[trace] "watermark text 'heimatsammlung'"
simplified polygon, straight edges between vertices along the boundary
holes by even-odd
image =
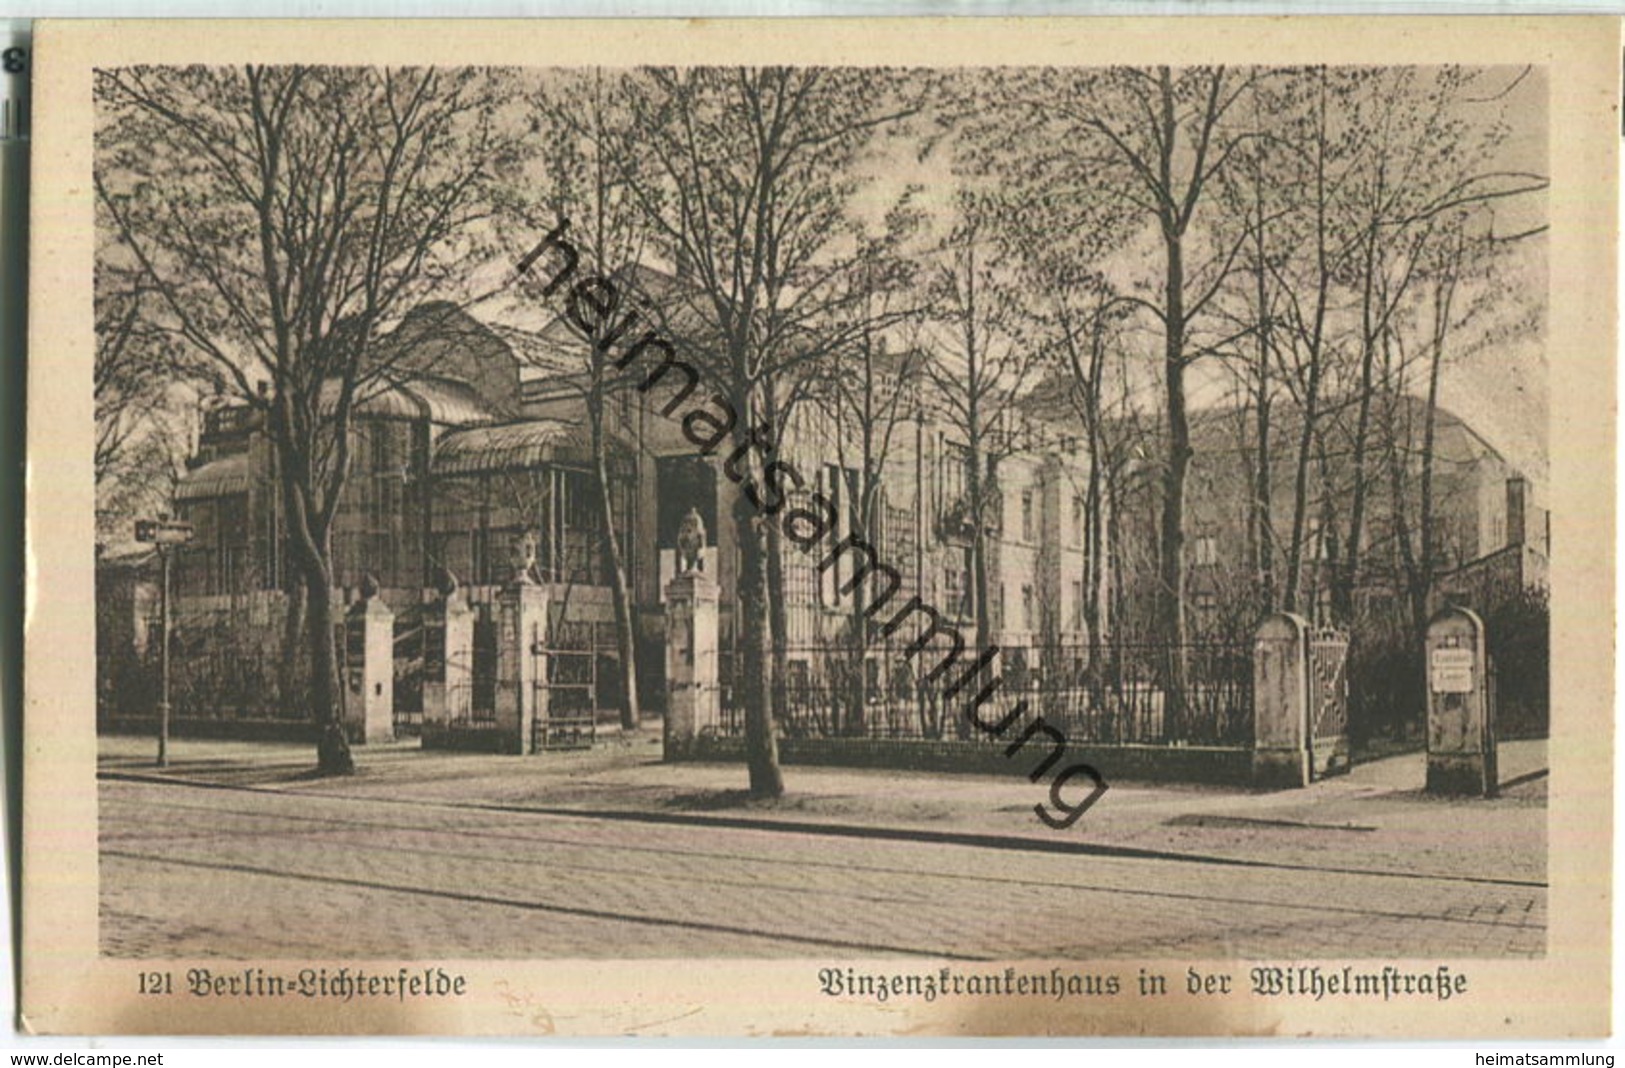
[[[902,573],[880,560],[877,548],[856,532],[835,540],[839,525],[835,506],[818,491],[805,492],[805,480],[794,464],[776,456],[771,425],[754,428],[724,461],[721,468],[759,515],[778,523],[784,537],[805,554],[828,545],[817,566],[822,575],[850,553],[851,573],[839,589],[849,595],[867,580],[872,597],[862,612],[879,626],[869,634],[888,638],[910,626],[917,629],[902,655],[911,662],[929,648],[938,659],[922,676],[927,683],[939,684],[944,701],[954,701],[995,665],[1001,649],[993,643],[965,664],[966,641],[934,606],[913,595],[890,618],[881,619],[902,586]],[[689,401],[701,389],[702,373],[691,361],[680,358],[674,341],[647,323],[638,331],[640,315],[622,285],[604,275],[584,274],[576,278],[580,253],[567,238],[569,219],[563,218],[515,267],[524,276],[546,251],[557,254],[556,268],[541,293],[548,297],[573,281],[564,296],[564,316],[607,357],[620,345],[613,367],[623,372],[637,363],[644,376],[636,389],[646,394],[673,373],[681,380],[660,410],[663,416],[680,420],[683,436],[704,456],[713,456],[740,425],[740,412],[720,391]],[[1047,755],[1029,771],[1029,779],[1036,783],[1055,770],[1049,785],[1049,806],[1041,802],[1033,807],[1046,826],[1068,829],[1106,792],[1107,784],[1098,771],[1087,763],[1073,762],[1057,769],[1067,752],[1067,737],[1040,714],[1027,719],[1030,709],[1023,699],[994,717],[986,712],[1004,682],[996,669],[963,709],[970,725],[1001,740],[1025,720],[1026,726],[1004,749],[1013,760],[1039,734],[1051,744]],[[1079,802],[1067,803],[1062,790],[1080,775],[1092,781],[1095,788]],[[740,468],[754,451],[763,465],[760,481]]]

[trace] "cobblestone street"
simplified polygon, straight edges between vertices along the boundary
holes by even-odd
[[[964,958],[1239,957],[1266,959],[1329,957],[1538,956],[1545,951],[1546,889],[1540,880],[1339,871],[1287,865],[1108,856],[689,823],[472,808],[434,801],[196,788],[178,783],[101,782],[101,941],[106,954],[131,957],[321,958],[341,949],[350,958],[782,957],[880,955]]]

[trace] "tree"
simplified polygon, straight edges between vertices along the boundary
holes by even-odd
[[[1277,377],[1294,403],[1298,422],[1292,473],[1292,515],[1285,540],[1286,572],[1279,597],[1286,611],[1302,611],[1306,548],[1317,556],[1324,542],[1321,536],[1306,545],[1315,486],[1311,465],[1324,450],[1321,421],[1329,409],[1327,394],[1335,373],[1334,358],[1339,348],[1334,314],[1339,280],[1347,277],[1358,248],[1358,230],[1348,225],[1344,202],[1364,162],[1367,132],[1349,123],[1350,102],[1369,92],[1370,73],[1357,69],[1332,71],[1323,67],[1285,73],[1270,89],[1268,132],[1255,111],[1259,135],[1252,154],[1255,199],[1265,166],[1269,167],[1279,209],[1267,215],[1262,207],[1250,222],[1254,255],[1269,279],[1253,278],[1261,308],[1250,328],[1259,336],[1260,358],[1275,357]],[[1268,500],[1269,442],[1259,441],[1259,482],[1266,516],[1273,516]],[[1256,102],[1266,89],[1255,82],[1250,97]],[[1269,530],[1260,516],[1260,535]],[[1269,425],[1261,421],[1261,439]]]
[[[852,307],[857,333],[851,348],[819,363],[809,398],[832,430],[852,534],[879,546],[885,554],[895,551],[895,537],[881,544],[883,512],[888,506],[884,476],[898,436],[905,424],[919,417],[919,397],[925,363],[918,341],[916,296],[912,291],[918,272],[913,263],[896,255],[898,241],[918,223],[904,204],[897,207],[886,237],[865,242],[850,284],[862,288],[863,300]],[[872,601],[869,575],[863,572],[845,598],[848,607],[846,679],[851,685],[842,729],[849,733],[862,733],[870,696],[865,660],[872,634],[869,607]],[[838,569],[824,578],[840,599],[846,580]]]
[[[1214,230],[1198,228],[1199,211],[1214,200],[1219,180],[1250,133],[1230,121],[1233,108],[1258,75],[1219,67],[1126,68],[1068,73],[1065,91],[1017,95],[1011,102],[1031,125],[1035,137],[1050,145],[1079,145],[1078,156],[1101,169],[1098,180],[1132,209],[1153,234],[1161,258],[1155,299],[1134,298],[1136,305],[1153,316],[1162,329],[1161,377],[1166,440],[1158,540],[1158,577],[1155,614],[1160,638],[1168,644],[1163,681],[1169,700],[1168,730],[1177,735],[1184,715],[1186,618],[1184,542],[1186,485],[1192,450],[1185,376],[1195,363],[1235,340],[1235,335],[1204,339],[1197,325],[1226,282],[1242,243],[1214,239]]]
[[[1544,176],[1502,167],[1498,158],[1508,132],[1494,107],[1526,77],[1527,69],[1509,79],[1504,71],[1443,67],[1427,76],[1411,67],[1384,71],[1360,99],[1350,122],[1371,132],[1370,156],[1350,191],[1361,242],[1353,283],[1358,289],[1360,354],[1354,426],[1350,432],[1351,475],[1349,520],[1339,541],[1342,552],[1334,578],[1334,612],[1346,620],[1353,614],[1353,593],[1360,579],[1370,501],[1380,482],[1378,465],[1387,449],[1377,432],[1383,413],[1374,407],[1385,393],[1376,387],[1394,356],[1394,335],[1414,296],[1413,287],[1441,241],[1449,242],[1449,218],[1459,210],[1537,194],[1548,185]]]
[[[1480,351],[1501,347],[1533,330],[1540,317],[1519,313],[1519,301],[1499,271],[1512,249],[1494,238],[1482,213],[1462,207],[1438,221],[1442,236],[1418,270],[1417,353],[1410,358],[1391,352],[1384,364],[1384,401],[1397,400],[1411,390],[1421,388],[1420,430],[1415,425],[1416,404],[1385,403],[1379,435],[1387,468],[1390,513],[1395,527],[1395,546],[1415,641],[1424,639],[1433,607],[1432,598],[1438,574],[1460,562],[1445,559],[1441,551],[1437,441],[1440,411],[1439,396],[1442,373],[1448,362],[1463,360]],[[1420,384],[1408,379],[1417,372]]]
[[[1014,189],[1001,211],[1006,246],[1017,263],[1042,371],[1057,385],[1065,403],[1058,412],[1051,391],[1037,388],[1029,409],[1036,411],[1047,405],[1049,415],[1073,416],[1083,424],[1083,444],[1089,463],[1081,496],[1084,558],[1082,621],[1086,629],[1092,680],[1099,682],[1112,582],[1109,561],[1113,554],[1108,530],[1127,460],[1128,427],[1121,408],[1130,402],[1123,341],[1135,303],[1120,291],[1109,270],[1113,257],[1132,241],[1131,216],[1122,198],[1081,172],[1071,157],[1042,148],[1005,185]],[[995,120],[990,128],[992,139],[978,156],[979,169],[985,176],[1017,146],[1006,144],[1007,124]]]
[[[374,343],[421,295],[457,290],[475,243],[472,227],[492,214],[495,178],[511,152],[493,120],[501,98],[489,71],[459,70],[249,66],[245,68],[127,68],[98,71],[94,93],[102,109],[95,186],[117,239],[127,244],[164,315],[164,330],[207,359],[241,401],[262,414],[276,457],[283,517],[291,558],[304,590],[312,714],[318,733],[318,771],[336,775],[354,770],[342,726],[334,634],[332,530],[347,479],[357,410],[403,352],[384,360]]]
[[[934,353],[925,368],[934,386],[932,396],[961,441],[964,489],[956,520],[947,520],[970,538],[971,587],[977,647],[985,650],[991,641],[989,534],[998,530],[1001,497],[997,482],[998,464],[1019,448],[1020,440],[1013,430],[1019,400],[1041,367],[1028,328],[1025,292],[1018,274],[1007,266],[999,245],[1010,235],[1000,230],[1000,207],[994,196],[966,188],[957,193],[954,225],[939,247],[941,258],[929,282]]]
[[[555,71],[533,89],[532,131],[540,135],[546,192],[540,199],[555,219],[570,219],[575,232],[574,245],[588,262],[586,273],[619,278],[641,261],[644,245],[643,220],[626,185],[637,161],[638,133],[631,120],[621,81],[598,67],[585,71]],[[616,633],[622,730],[635,732],[640,725],[635,619],[612,482],[611,441],[606,425],[609,398],[632,387],[632,378],[617,371],[603,342],[613,320],[606,316],[589,316],[573,305],[561,319],[580,332],[586,343],[578,385],[587,418]]]
[[[852,296],[841,286],[855,248],[849,205],[860,185],[855,167],[876,131],[891,129],[924,107],[924,79],[880,70],[849,68],[702,68],[637,70],[630,78],[629,97],[640,139],[637,170],[628,163],[622,170],[653,231],[658,246],[680,265],[692,291],[692,309],[715,342],[714,366],[726,431],[742,486],[760,490],[777,431],[776,388],[799,366],[845,346],[850,334],[839,327],[839,311]],[[751,793],[775,797],[784,791],[772,721],[770,558],[774,547],[769,524],[742,492],[732,517],[740,555],[736,625]]]
[[[95,277],[95,355],[93,369],[93,393],[95,412],[94,464],[99,538],[129,540],[133,519],[167,511],[185,455],[186,444],[175,394],[206,378],[202,369],[152,321],[155,296],[128,265],[128,249],[105,244],[99,249]]]

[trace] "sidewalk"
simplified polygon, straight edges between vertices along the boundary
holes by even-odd
[[[1240,788],[1111,782],[1109,791],[1070,830],[1051,831],[1032,811],[1048,797],[1048,783],[1032,784],[1025,778],[786,765],[787,794],[769,802],[745,797],[746,774],[742,764],[662,763],[657,729],[628,738],[613,737],[593,750],[522,757],[423,751],[415,741],[356,748],[357,775],[338,779],[312,779],[313,748],[286,744],[172,739],[170,768],[153,767],[154,742],[144,737],[110,736],[100,739],[99,768],[105,774],[405,802],[454,803],[694,823],[706,820],[841,833],[971,839],[1005,848],[1147,851],[1244,862],[1491,880],[1544,881],[1546,866],[1546,747],[1544,741],[1505,742],[1499,755],[1504,795],[1494,800],[1446,801],[1421,794],[1426,757],[1414,753],[1356,767],[1351,773],[1295,791],[1253,792]]]

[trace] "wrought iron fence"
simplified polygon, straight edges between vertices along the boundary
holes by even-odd
[[[1076,741],[1119,744],[1232,746],[1251,744],[1253,711],[1251,646],[1246,643],[1117,643],[1093,649],[1080,645],[1002,648],[996,668],[1002,683],[978,714],[988,722],[1004,716],[1019,702]],[[866,651],[830,644],[787,649],[783,711],[776,724],[783,737],[854,737],[933,740],[985,738],[966,715],[978,691],[993,676],[991,671],[946,701],[940,684],[960,671],[957,666],[929,684],[918,676],[941,655],[928,652],[909,659],[903,646],[869,646]],[[720,666],[720,734],[742,736],[745,716],[737,652],[724,651]]]
[[[472,728],[477,729],[494,727],[497,721],[494,698],[496,683],[495,676],[470,676],[469,681],[447,686],[447,725],[452,728]],[[488,698],[482,704],[481,698]]]

